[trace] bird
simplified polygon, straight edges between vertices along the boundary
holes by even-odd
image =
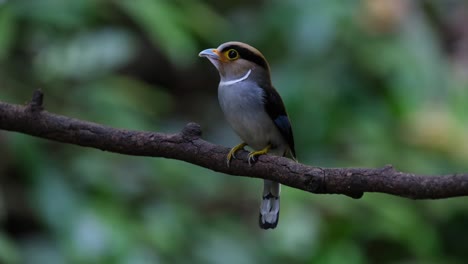
[[[231,160],[236,158],[236,152],[247,146],[253,149],[248,155],[247,161],[252,166],[259,156],[267,153],[279,156],[285,156],[297,161],[296,157],[292,127],[282,99],[272,84],[269,65],[262,53],[255,48],[242,42],[232,41],[221,44],[216,48],[205,49],[200,52],[198,56],[207,58],[218,70],[220,77],[218,88],[218,101],[226,119],[234,131],[240,138],[242,142],[230,150],[226,158],[228,168]],[[280,205],[280,183],[269,180],[264,180],[263,192],[259,216],[259,226],[263,229],[276,229],[279,219]]]

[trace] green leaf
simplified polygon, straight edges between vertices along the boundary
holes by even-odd
[[[16,22],[14,17],[8,5],[0,6],[0,62],[6,59],[12,46],[16,31]]]
[[[3,263],[8,264],[19,263],[19,253],[17,249],[11,240],[5,234],[1,233],[0,234],[0,262]]]

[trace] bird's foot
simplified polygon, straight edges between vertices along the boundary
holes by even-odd
[[[262,155],[267,154],[271,147],[271,146],[269,143],[264,149],[257,151],[250,152],[248,156],[248,162],[251,167],[252,163],[252,162],[256,162],[256,157]]]
[[[227,167],[230,167],[230,162],[232,158],[236,159],[235,153],[239,150],[243,149],[243,148],[248,145],[246,143],[242,143],[232,148],[229,152],[227,156]]]

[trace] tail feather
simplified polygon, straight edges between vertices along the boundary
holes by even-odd
[[[260,208],[259,224],[262,229],[274,229],[277,225],[279,220],[280,204],[280,185],[279,183],[267,180],[264,180],[264,188],[262,200]]]

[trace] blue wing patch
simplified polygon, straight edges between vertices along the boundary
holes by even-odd
[[[287,140],[288,144],[290,146],[291,154],[295,159],[296,155],[294,147],[294,142],[291,125],[288,116],[284,115],[280,115],[275,119],[274,120],[275,125],[277,126],[279,130],[283,137]]]
[[[261,86],[264,90],[264,104],[265,110],[273,121],[274,123],[289,146],[290,152],[294,159],[296,159],[296,157],[292,127],[286,112],[283,101],[278,93],[270,83],[265,83]]]

